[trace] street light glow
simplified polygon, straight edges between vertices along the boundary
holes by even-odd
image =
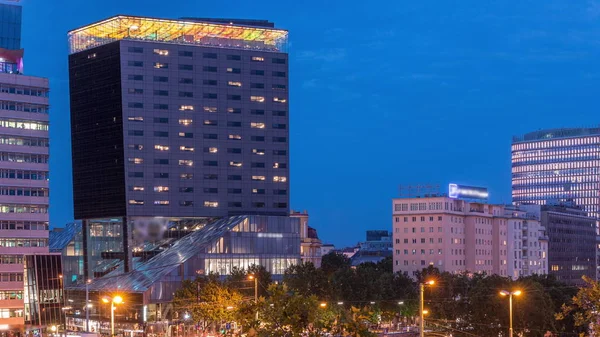
[[[435,283],[435,281],[434,280],[430,280],[425,283],[429,285],[434,285]]]
[[[423,314],[426,315],[430,312],[427,310],[423,310]]]
[[[320,307],[323,308],[325,308],[327,305],[327,303],[323,302],[321,304],[320,302]]]
[[[248,279],[251,280],[253,280],[255,278],[254,275],[248,275]]]
[[[117,304],[119,304],[123,302],[123,298],[121,296],[117,295],[118,296],[113,297],[112,301]]]
[[[513,292],[513,295],[517,296],[521,295],[522,291],[521,293],[521,290],[517,290]]]

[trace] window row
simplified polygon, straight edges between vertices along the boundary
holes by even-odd
[[[25,87],[15,86],[11,86],[7,84],[0,84],[0,92],[5,93],[32,96],[44,97],[48,97],[49,93],[48,89],[36,88]]]
[[[168,151],[172,148],[169,145],[161,144],[154,145],[154,149],[160,151]],[[179,146],[179,150],[185,152],[195,152],[195,147],[184,145]],[[144,144],[129,144],[128,148],[135,150],[140,151],[144,150]],[[242,154],[242,148],[227,148],[227,153],[236,154]],[[203,149],[205,153],[218,153],[218,147],[204,147]],[[265,155],[266,149],[252,148],[252,154],[259,155]],[[272,155],[283,156],[287,155],[287,150],[273,150]],[[279,163],[277,162],[273,164],[273,168],[285,168],[286,163]]]
[[[45,214],[48,213],[48,205],[27,205],[5,204],[0,204],[0,213],[41,213]]]
[[[171,51],[165,49],[153,48],[152,50],[153,54],[166,57],[171,55]],[[202,52],[202,58],[207,59],[219,59],[219,54],[212,52]],[[180,57],[194,57],[194,52],[186,50],[179,50],[177,55]],[[259,62],[264,62],[266,57],[254,55],[244,60],[246,61]],[[224,57],[228,60],[238,61],[242,61],[242,55],[236,54],[228,54]],[[129,47],[127,52],[134,53],[144,53],[144,47]],[[287,59],[283,58],[271,57],[271,62],[275,64],[285,64]],[[196,58],[200,56],[196,54]]]
[[[403,239],[403,243],[406,244],[412,243],[413,244],[419,244],[417,243],[423,244],[427,243],[426,238],[422,238],[418,239],[414,238],[409,240],[410,239],[407,238]],[[428,243],[430,244],[434,244],[436,240],[434,239],[436,238],[429,238]],[[437,238],[437,243],[439,244],[443,243],[443,238]],[[396,244],[400,244],[400,239],[396,239],[395,242]]]
[[[4,230],[48,230],[48,222],[34,221],[20,221],[8,220],[0,221],[0,228]]]
[[[0,127],[7,128],[12,128],[32,130],[47,131],[49,130],[48,122],[36,121],[21,120],[11,119],[0,119]]]
[[[194,97],[194,92],[188,91],[178,91],[178,97],[183,98],[190,98]],[[153,90],[153,95],[166,97],[170,96],[170,92],[167,90]],[[229,94],[225,96],[227,100],[238,101],[242,101],[242,95]],[[266,101],[265,96],[250,96],[250,101],[253,102],[263,103]],[[218,93],[203,93],[202,98],[207,99],[218,99]],[[130,88],[128,91],[129,94],[140,95],[144,93],[143,89]],[[287,98],[283,97],[273,97],[272,101],[276,103],[287,103]]]
[[[10,187],[2,186],[0,189],[0,195],[17,196],[22,196],[45,197],[49,197],[49,190],[46,188],[41,188],[19,187]]]
[[[38,147],[49,147],[49,138],[21,137],[0,136],[0,144],[5,145],[31,146]]]
[[[262,122],[250,122],[249,124],[250,128],[257,129],[266,129],[266,123]],[[165,117],[155,117],[152,119],[153,123],[164,124],[169,124],[169,118]],[[189,126],[193,124],[193,119],[189,118],[184,119],[178,119],[178,125]],[[208,126],[218,126],[219,124],[218,120],[205,119],[201,124]],[[130,116],[126,119],[131,122],[144,122],[144,116]],[[287,124],[275,123],[271,125],[273,129],[283,130],[287,129]],[[242,122],[238,121],[228,121],[226,125],[229,127],[242,127]]]
[[[187,166],[191,167],[194,166],[194,160],[188,159],[178,159],[177,162],[179,166]],[[161,159],[157,158],[152,162],[156,165],[168,165],[172,162],[168,159]],[[128,162],[134,164],[144,164],[144,158],[135,157],[128,158]],[[282,163],[276,162],[272,164],[272,168],[277,169],[283,169],[287,168],[287,163]],[[255,168],[266,168],[266,164],[263,162],[251,162],[250,167]],[[244,163],[237,161],[229,161],[229,166],[236,167],[242,167]],[[216,148],[205,148],[205,152],[216,153]],[[205,161],[205,166],[215,166],[212,161]]]
[[[209,201],[204,201],[201,205],[208,208],[218,208],[221,204],[217,201],[211,201],[207,200]],[[154,200],[151,205],[162,206],[170,206],[170,200]],[[145,201],[140,199],[131,199],[127,202],[131,205],[140,206],[145,205]],[[191,207],[195,206],[195,202],[190,200],[188,201],[179,201],[179,206],[186,207]],[[257,208],[266,208],[266,202],[253,202],[250,207]],[[287,208],[287,203],[276,203],[271,204],[273,208]],[[227,207],[242,207],[242,202],[228,202]]]
[[[420,220],[422,222],[426,221],[426,217],[421,215]],[[403,217],[403,222],[409,222],[409,217]],[[429,216],[428,219],[432,222],[434,221],[434,217],[433,216]],[[400,217],[395,217],[395,221],[396,223],[400,222]],[[412,217],[411,220],[412,222],[416,222],[417,221],[417,217]],[[437,221],[442,221],[442,216],[437,216]],[[400,206],[400,204],[398,204],[394,206]]]
[[[0,247],[48,247],[48,239],[44,239],[40,238],[41,239],[18,238],[0,238]]]
[[[23,273],[14,273],[16,272],[10,273],[6,273],[2,272],[4,273],[0,273],[0,282],[22,282],[23,280]]]
[[[152,191],[159,193],[165,193],[170,191],[169,186],[154,186]],[[202,189],[203,192],[207,194],[218,194],[220,189],[216,188],[207,187]],[[194,187],[179,187],[178,190],[181,193],[194,193]],[[133,192],[138,192],[145,191],[145,186],[129,186],[128,189]],[[228,188],[227,191],[228,194],[242,194],[242,188]],[[252,194],[265,195],[266,193],[266,189],[256,188],[251,189]],[[281,189],[272,190],[273,195],[287,195],[287,190]]]
[[[133,178],[144,178],[144,172],[134,172],[128,172],[128,177]],[[160,179],[169,178],[169,173],[155,172],[153,177]],[[283,183],[287,182],[287,177],[283,176],[273,176],[273,182],[278,182]],[[262,175],[254,175],[250,177],[252,181],[266,181],[266,176]],[[236,181],[241,181],[243,176],[239,175],[228,175],[227,180]],[[192,179],[194,174],[190,173],[183,173],[179,175],[181,179]],[[218,180],[218,176],[210,174],[208,175],[204,175],[204,179],[209,180]],[[205,166],[217,166],[217,162],[205,161]]]
[[[144,104],[140,102],[129,102],[127,107],[134,109],[144,109]],[[211,106],[204,106],[202,109],[203,112],[212,113],[216,113],[219,111],[217,107]],[[170,109],[168,104],[154,104],[152,109],[159,110],[168,110]],[[194,111],[195,107],[192,105],[180,105],[178,108],[179,111]],[[287,111],[281,110],[273,110],[271,115],[276,116],[284,117],[287,115]],[[227,108],[226,111],[227,113],[236,114],[242,114],[242,108]],[[251,109],[250,112],[251,115],[265,115],[265,110],[261,109]]]
[[[170,81],[168,76],[153,76],[152,79],[153,82],[162,83],[169,83]],[[145,77],[144,75],[136,74],[128,74],[128,81],[144,81]],[[202,85],[209,86],[218,86],[219,82],[215,79],[202,79]],[[177,79],[177,84],[194,84],[194,78],[189,78],[181,77]],[[265,83],[255,82],[251,82],[249,87],[253,89],[266,89]],[[240,88],[244,86],[241,81],[236,81],[228,80],[226,84],[230,87],[236,87]],[[286,90],[288,85],[284,84],[277,84],[273,83],[271,86],[271,90]],[[144,90],[140,89],[128,89],[129,94],[142,94]]]
[[[144,130],[128,130],[128,136],[144,136]],[[161,137],[165,138],[170,136],[168,131],[154,131],[153,134],[154,137]],[[194,133],[190,132],[178,132],[178,137],[183,138],[194,138]],[[203,133],[203,139],[210,139],[214,140],[218,139],[218,134]],[[259,142],[264,142],[266,138],[265,136],[251,136],[249,140]],[[283,143],[287,142],[287,137],[271,137],[272,142],[279,142]],[[227,139],[232,140],[242,140],[242,136],[237,134],[229,134]]]
[[[38,113],[48,114],[50,109],[47,105],[32,104],[24,103],[9,101],[0,101],[0,110],[21,111],[25,112]]]
[[[152,67],[156,69],[169,69],[170,64],[165,62],[152,62]],[[194,65],[190,64],[178,64],[177,67],[178,70],[189,71],[194,71]],[[218,66],[203,66],[201,71],[205,72],[218,73]],[[127,62],[129,67],[144,67],[144,62],[140,61],[131,60]],[[229,67],[225,68],[226,73],[238,74],[242,74],[242,69],[240,68]],[[250,75],[259,76],[265,76],[265,70],[254,69],[249,72]],[[280,71],[271,71],[271,76],[276,77],[286,77],[286,72]]]
[[[0,292],[0,300],[22,300],[23,298],[23,291],[17,290],[3,290],[1,291]]]
[[[0,255],[0,264],[23,264],[23,255]],[[3,298],[2,297],[2,291],[0,291],[0,300],[5,299]]]
[[[36,180],[49,180],[49,172],[38,171],[18,170],[4,169],[0,169],[0,179],[13,179]]]
[[[26,163],[36,163],[47,164],[49,159],[49,155],[41,154],[18,153],[14,152],[0,152],[0,161]]]

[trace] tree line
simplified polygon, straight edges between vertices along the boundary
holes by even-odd
[[[262,266],[252,266],[247,270],[235,269],[225,279],[214,274],[200,277],[193,281],[186,281],[175,294],[174,305],[176,311],[193,322],[199,322],[204,330],[220,330],[225,323],[235,322],[247,336],[323,336],[331,334],[349,336],[369,336],[380,327],[394,328],[417,323],[419,312],[419,283],[434,279],[435,284],[425,288],[425,308],[428,312],[426,322],[429,329],[455,336],[508,336],[508,299],[499,295],[500,290],[521,290],[522,295],[513,297],[515,335],[536,336],[573,336],[588,335],[596,326],[589,324],[597,321],[596,309],[600,307],[600,284],[586,278],[587,286],[580,289],[565,284],[548,275],[523,277],[515,281],[496,275],[474,274],[453,274],[442,272],[431,266],[417,273],[414,280],[404,273],[393,273],[391,257],[376,263],[366,263],[353,267],[347,257],[338,253],[323,255],[321,267],[317,268],[311,263],[296,264],[285,271],[282,282],[273,282],[271,275]],[[258,302],[254,302],[254,281],[248,279],[249,274],[257,278]]]

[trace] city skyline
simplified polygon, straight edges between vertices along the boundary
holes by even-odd
[[[140,1],[125,3],[106,1],[98,10],[74,1],[62,0],[60,5],[25,0],[23,4],[24,22],[22,44],[27,49],[25,73],[49,77],[52,90],[51,99],[52,175],[51,226],[60,226],[72,219],[71,179],[69,170],[59,170],[70,165],[68,135],[68,84],[66,31],[119,13],[173,18],[188,16],[269,19],[290,32],[290,63],[291,73],[290,123],[291,187],[290,209],[309,210],[312,223],[323,240],[338,245],[355,244],[366,229],[389,228],[389,199],[397,197],[399,184],[431,182],[456,182],[490,187],[492,203],[510,203],[510,145],[512,136],[544,128],[575,127],[599,124],[587,110],[593,107],[594,87],[600,80],[591,67],[599,49],[585,40],[600,28],[594,21],[598,14],[597,7],[557,2],[543,5],[520,4],[508,7],[463,3],[456,6],[445,4],[429,9],[425,4],[394,5],[361,9],[342,8],[342,3],[266,5],[262,8],[240,2],[226,8],[217,4],[192,5],[164,8]],[[51,21],[52,15],[74,19]],[[560,19],[553,17],[562,11],[570,14]],[[574,22],[578,22],[575,30],[565,30]],[[38,38],[42,28],[47,39]],[[343,15],[329,16],[334,10]]]

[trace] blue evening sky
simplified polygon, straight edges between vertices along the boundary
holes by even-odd
[[[391,229],[391,199],[397,196],[399,184],[458,182],[489,187],[493,202],[510,202],[510,136],[543,128],[599,125],[598,90],[600,86],[600,2],[562,0],[443,1],[273,0],[251,1],[155,0],[24,0],[23,43],[26,50],[25,70],[27,74],[49,77],[51,85],[51,226],[61,226],[72,220],[67,49],[66,31],[117,14],[128,14],[172,18],[186,16],[267,19],[290,31],[291,205],[293,209],[310,211],[310,224],[317,228],[322,240],[341,246],[363,240],[366,229]]]

